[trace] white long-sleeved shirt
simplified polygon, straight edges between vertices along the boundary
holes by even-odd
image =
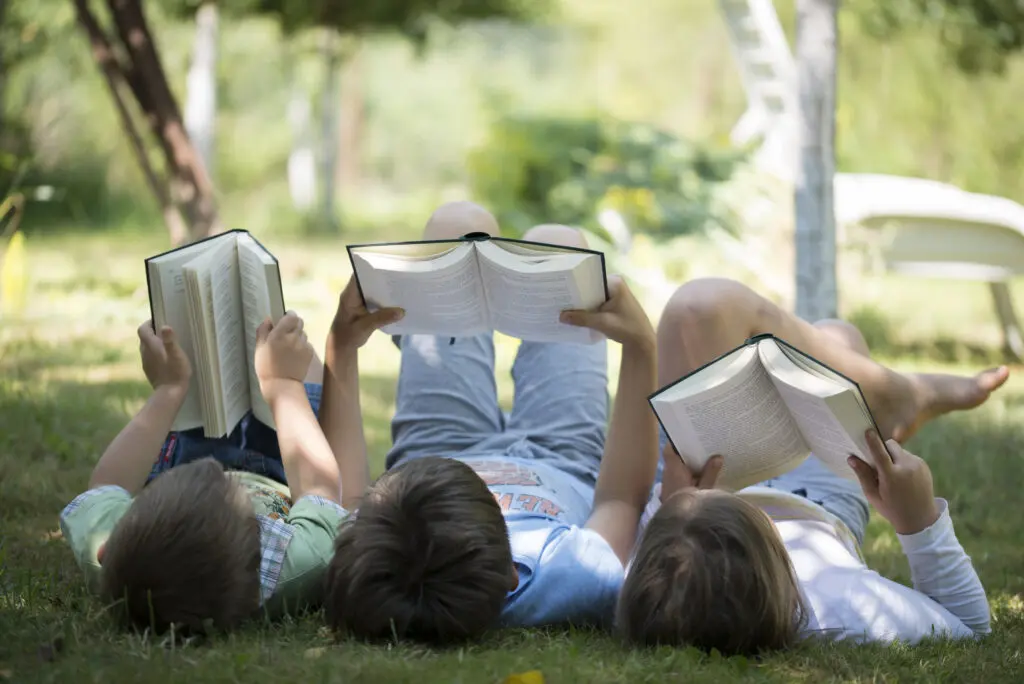
[[[897,535],[910,566],[914,589],[888,579],[868,568],[846,526],[820,506],[794,494],[757,487],[739,492],[771,516],[791,559],[808,613],[802,638],[823,637],[827,639],[888,642],[899,640],[914,643],[932,636],[967,638],[990,633],[990,612],[985,592],[970,559],[956,537],[945,499],[935,499],[941,512],[935,524],[914,535]],[[660,485],[657,485],[641,522],[641,532],[660,505]]]

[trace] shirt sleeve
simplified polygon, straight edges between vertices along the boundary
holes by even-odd
[[[623,566],[607,541],[594,531],[574,526],[560,526],[551,531],[535,559],[514,558],[520,576],[519,586],[510,597],[502,620],[508,626],[535,626],[563,624],[610,626],[613,622],[616,603],[624,576]]]
[[[280,572],[274,585],[272,597],[264,605],[273,612],[291,612],[317,605],[321,602],[324,573],[333,555],[335,540],[339,526],[348,513],[338,504],[322,497],[310,495],[300,498],[292,507],[284,522],[289,526],[291,534],[280,562]],[[264,549],[264,554],[271,550]]]
[[[934,524],[922,531],[912,535],[897,535],[909,564],[914,588],[940,605],[961,621],[977,635],[987,634],[991,631],[989,607],[985,591],[970,558],[957,539],[946,501],[942,499],[935,499],[941,513]]]
[[[60,516],[60,525],[63,536],[70,546],[77,563],[84,573],[87,584],[92,591],[98,591],[101,567],[98,558],[98,550],[106,542],[114,528],[131,506],[132,496],[124,489],[113,484],[92,489],[80,495],[65,507]]]

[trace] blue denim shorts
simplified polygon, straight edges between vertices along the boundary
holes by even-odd
[[[160,474],[174,467],[211,457],[221,463],[225,470],[245,471],[260,475],[287,485],[287,481],[275,430],[255,419],[250,412],[246,414],[229,435],[217,438],[206,438],[201,427],[169,434],[148,478],[147,483]],[[305,389],[314,413],[318,415],[322,394],[322,385],[306,383]]]

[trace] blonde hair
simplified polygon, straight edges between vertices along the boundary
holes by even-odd
[[[722,653],[751,655],[792,645],[805,619],[805,610],[788,554],[769,518],[755,506],[734,495],[720,491],[683,490],[666,501],[648,525],[620,595],[617,613],[617,628],[628,642],[644,645],[690,645],[706,650],[716,649]]]

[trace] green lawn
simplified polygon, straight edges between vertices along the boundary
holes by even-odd
[[[982,644],[931,644],[916,648],[807,646],[759,661],[727,660],[669,648],[636,653],[597,633],[513,631],[464,649],[436,652],[405,645],[379,648],[353,643],[334,644],[315,615],[296,622],[256,626],[215,642],[169,648],[159,641],[111,632],[97,603],[84,594],[72,557],[56,530],[59,510],[84,487],[96,457],[148,393],[136,357],[135,327],[148,313],[141,257],[161,247],[158,241],[79,237],[30,241],[30,309],[0,324],[0,681],[201,682],[276,680],[310,682],[499,682],[512,673],[541,669],[548,682],[620,682],[782,680],[822,681],[927,680],[987,682],[1019,680],[1024,667],[1024,535],[1020,523],[1024,470],[1024,380],[1017,379],[980,411],[945,418],[927,427],[909,446],[932,464],[937,491],[949,499],[960,536],[988,589],[994,616],[994,634]],[[971,349],[993,342],[995,329],[982,287],[933,284],[878,278],[852,289],[845,310],[892,305],[890,321],[880,324],[891,350],[919,349],[925,358],[898,357],[897,366],[938,368],[936,360],[991,356]],[[321,340],[349,268],[341,245],[289,245],[269,243],[282,260],[288,304],[306,316],[311,338]],[[363,398],[375,469],[379,471],[388,442],[388,421],[393,405],[397,353],[383,337],[370,343],[364,356]],[[905,583],[910,578],[894,536],[883,520],[874,519],[864,549],[872,566]],[[507,374],[514,346],[502,339],[499,366],[503,402],[511,395]]]

